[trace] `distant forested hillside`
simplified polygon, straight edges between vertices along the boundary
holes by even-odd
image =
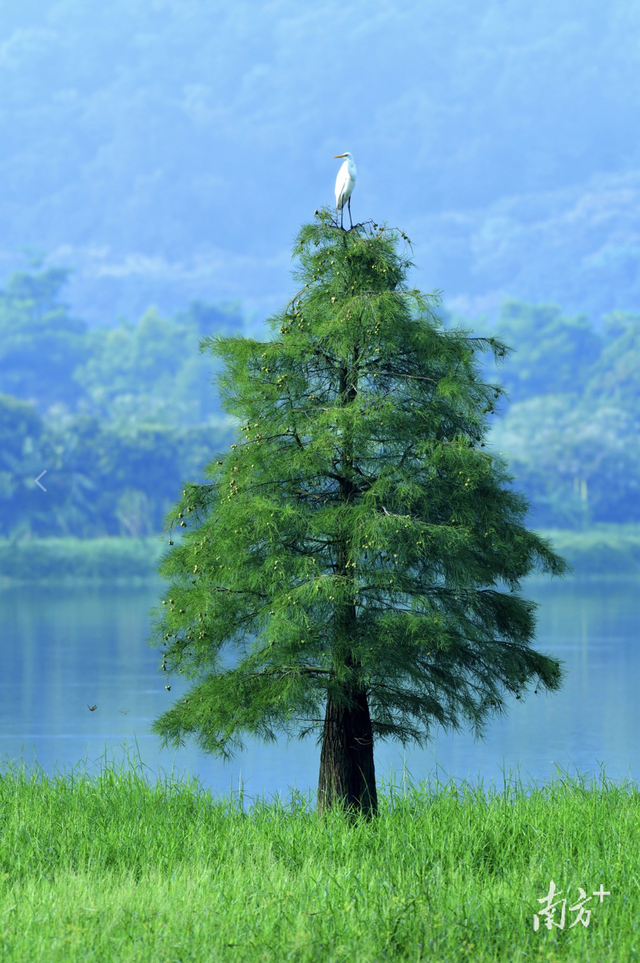
[[[569,312],[586,311],[596,320],[613,309],[636,310],[640,302],[640,166],[638,56],[640,45],[640,5],[629,0],[408,0],[400,5],[381,0],[255,3],[250,0],[112,0],[104,4],[75,0],[0,0],[0,275],[24,266],[22,246],[46,253],[52,266],[75,265],[68,289],[71,306],[91,325],[139,317],[150,303],[171,314],[192,300],[240,299],[262,316],[281,303],[289,290],[290,239],[315,208],[331,201],[337,163],[332,156],[347,149],[354,152],[360,173],[353,203],[355,216],[401,226],[413,240],[420,287],[444,290],[446,304],[469,315],[496,310],[503,296],[561,304]]]
[[[241,438],[238,422],[225,413],[214,380],[221,360],[199,352],[199,339],[216,334],[242,334],[247,328],[237,305],[196,303],[170,317],[148,308],[135,325],[125,320],[92,328],[72,314],[63,299],[67,270],[41,267],[11,275],[0,291],[0,538],[142,536],[160,532],[164,515],[177,500],[185,482],[204,482],[203,467]],[[478,334],[496,333],[515,350],[498,370],[488,362],[483,376],[489,382],[503,382],[510,401],[494,417],[487,449],[505,455],[515,486],[530,498],[535,525],[582,529],[594,523],[640,522],[640,315],[614,311],[598,329],[587,315],[568,315],[556,307],[511,300],[502,303],[497,320],[474,322],[444,310],[442,323]],[[44,471],[45,494],[33,481]]]

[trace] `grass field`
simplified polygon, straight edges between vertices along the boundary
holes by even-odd
[[[116,770],[105,758],[98,773],[90,776],[81,764],[72,772],[52,776],[5,763],[0,768],[0,958],[13,963],[95,960],[102,963],[216,961],[310,961],[360,963],[379,961],[583,961],[621,963],[640,957],[640,794],[634,785],[562,775],[545,787],[528,787],[508,776],[499,791],[433,782],[413,786],[406,774],[401,785],[379,781],[380,813],[376,820],[350,826],[338,812],[321,821],[313,809],[313,799],[292,795],[288,801],[247,800],[241,793],[217,800],[195,783],[179,783],[170,775],[153,784],[145,776],[139,758]],[[552,879],[566,905],[564,927],[532,926]],[[579,886],[587,893],[588,925],[578,919]],[[557,907],[553,920],[560,924],[561,905]],[[610,896],[593,896],[602,887]]]

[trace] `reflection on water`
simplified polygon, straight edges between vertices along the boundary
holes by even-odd
[[[161,589],[105,587],[79,590],[44,587],[25,587],[0,593],[0,617],[4,635],[2,651],[0,756],[3,768],[8,756],[32,766],[35,760],[48,773],[68,771],[87,758],[87,772],[96,773],[104,763],[134,761],[138,748],[148,780],[173,770],[176,776],[197,777],[201,785],[217,793],[227,793],[242,782],[249,796],[278,793],[286,800],[290,787],[316,792],[319,762],[315,736],[269,746],[247,738],[245,750],[228,763],[204,755],[191,744],[178,751],[159,749],[159,740],[148,731],[153,720],[187,691],[188,683],[159,672],[160,651],[145,644],[149,634],[148,614]],[[435,732],[429,749],[403,748],[397,743],[378,743],[375,763],[379,781],[394,773],[400,783],[403,762],[415,782],[437,773],[441,780],[452,778],[502,789],[504,772],[518,774],[524,783],[547,781],[557,775],[556,763],[565,771],[599,775],[603,764],[608,778],[637,780],[640,767],[640,700],[636,699],[640,670],[640,647],[637,643],[637,585],[630,581],[590,583],[531,582],[523,593],[538,602],[538,648],[565,661],[567,679],[561,692],[513,699],[508,715],[488,723],[485,741],[474,741],[472,734]]]

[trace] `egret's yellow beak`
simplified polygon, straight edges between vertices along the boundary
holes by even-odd
[[[347,155],[348,154],[344,153],[340,155],[334,155],[335,159],[343,158],[347,156]]]

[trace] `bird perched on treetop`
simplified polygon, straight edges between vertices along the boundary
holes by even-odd
[[[348,206],[351,227],[353,227],[351,216],[350,204],[350,200],[355,184],[357,173],[356,167],[353,156],[349,151],[340,155],[335,155],[336,158],[347,158],[341,166],[336,179],[335,189],[336,207],[341,213],[341,227],[343,227],[343,209],[346,202]]]

